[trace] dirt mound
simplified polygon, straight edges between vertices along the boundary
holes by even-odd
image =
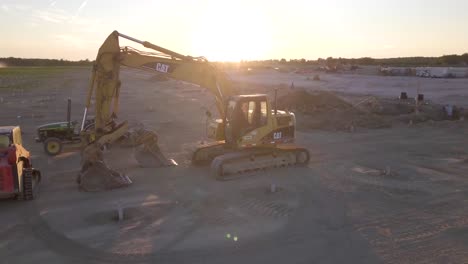
[[[297,114],[302,115],[298,124],[298,128],[309,129],[343,130],[347,130],[354,126],[368,126],[368,123],[373,123],[371,127],[379,127],[383,125],[373,119],[371,115],[367,116],[367,122],[361,117],[362,111],[355,107],[349,102],[333,93],[321,91],[315,92],[299,91],[295,91],[279,98],[278,99],[278,107],[281,109],[286,109],[291,110]]]
[[[361,111],[375,114],[380,115],[391,116],[395,116],[409,114],[414,112],[415,106],[414,102],[412,103],[404,101],[397,100],[391,99],[382,99],[371,96],[361,99],[361,100],[354,104],[354,107],[358,108]]]
[[[299,111],[303,113],[312,113],[325,111],[348,110],[353,109],[352,104],[348,102],[336,95],[330,92],[319,91],[319,92],[295,91],[279,98],[278,99],[278,107],[281,109],[290,109],[295,111]]]
[[[292,111],[299,115],[298,128],[303,129],[347,130],[348,131],[358,127],[374,129],[379,128],[387,128],[397,124],[420,123],[430,121],[440,121],[450,119],[446,114],[443,106],[429,102],[421,103],[417,108],[414,100],[384,99],[369,96],[352,103],[351,102],[333,93],[321,91],[315,92],[309,92],[303,91],[293,91],[277,99],[279,109],[287,109]]]

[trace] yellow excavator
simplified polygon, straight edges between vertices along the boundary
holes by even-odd
[[[108,168],[103,161],[103,147],[116,142],[123,142],[127,145],[139,147],[137,159],[140,163],[151,164],[155,167],[175,165],[174,161],[166,159],[159,149],[156,133],[143,129],[130,132],[127,121],[117,123],[121,82],[119,78],[120,65],[165,75],[169,78],[195,84],[210,91],[214,96],[220,118],[214,119],[209,111],[205,114],[210,118],[208,125],[208,136],[215,141],[195,149],[192,158],[192,164],[211,164],[211,171],[217,179],[223,180],[232,178],[241,173],[275,167],[280,167],[299,164],[307,164],[309,160],[309,150],[294,144],[296,116],[290,112],[276,110],[276,94],[273,108],[266,94],[241,95],[237,92],[226,74],[203,57],[190,57],[114,31],[108,37],[100,48],[91,75],[81,131],[82,147],[82,170],[78,180],[81,186],[89,190],[92,186],[107,184],[107,189],[130,184],[129,178]],[[123,38],[140,44],[154,52],[141,51],[128,46],[120,47],[118,38]],[[94,94],[95,125],[89,130],[84,127]]]

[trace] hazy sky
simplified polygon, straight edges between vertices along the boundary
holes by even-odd
[[[468,52],[468,0],[394,0],[390,1],[368,0],[277,0],[207,0],[203,1],[187,0],[143,1],[99,0],[0,0],[0,57],[14,56],[20,57],[79,59],[94,59],[98,48],[107,35],[115,30],[142,40],[146,40],[180,53],[196,56],[204,56],[211,60],[220,60],[300,58],[313,59],[320,57],[357,57],[438,56],[446,54],[459,54]],[[140,47],[136,44],[132,44],[136,48]]]

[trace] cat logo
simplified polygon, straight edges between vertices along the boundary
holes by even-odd
[[[158,71],[164,73],[168,73],[169,67],[169,65],[164,64],[160,63],[157,63],[156,66],[156,71]]]
[[[273,135],[273,139],[278,140],[276,139],[281,139],[282,137],[282,132],[274,132]]]

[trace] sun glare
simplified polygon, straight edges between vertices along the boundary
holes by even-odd
[[[258,9],[249,6],[248,8],[239,3],[226,4],[226,3],[213,2],[207,6],[199,23],[195,25],[192,38],[193,52],[195,54],[207,57],[211,61],[234,61],[260,59],[268,55],[271,39],[267,22],[263,13]]]

